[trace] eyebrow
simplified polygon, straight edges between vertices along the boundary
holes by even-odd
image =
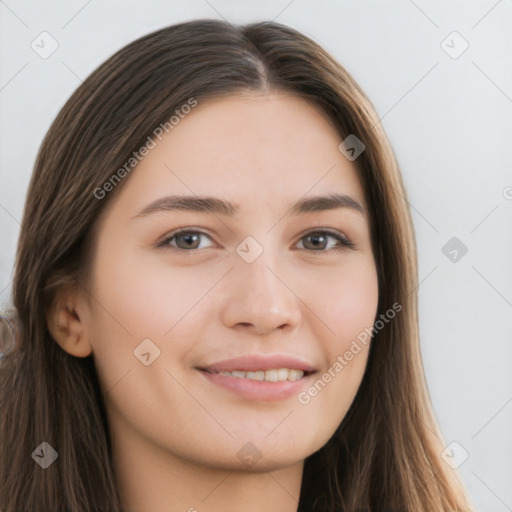
[[[189,211],[224,215],[229,217],[233,217],[238,214],[240,208],[239,204],[226,200],[209,196],[182,196],[174,195],[160,198],[149,204],[133,217],[134,220],[157,212],[168,211]],[[350,196],[342,194],[331,194],[324,196],[316,196],[304,198],[298,201],[290,208],[290,214],[295,215],[311,212],[343,208],[348,208],[360,214],[364,215],[364,209],[362,205]]]

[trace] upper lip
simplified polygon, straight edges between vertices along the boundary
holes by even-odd
[[[266,370],[284,368],[301,370],[307,373],[315,372],[315,368],[303,360],[295,356],[280,354],[261,354],[259,355],[252,355],[240,356],[220,361],[210,365],[201,367],[199,369],[211,372],[232,371],[238,370],[243,371],[249,371]]]

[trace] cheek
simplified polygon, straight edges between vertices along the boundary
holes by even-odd
[[[308,410],[312,417],[323,416],[325,420],[322,425],[317,424],[325,436],[334,430],[341,421],[351,405],[362,380],[367,362],[371,336],[371,329],[374,324],[378,303],[378,281],[374,261],[362,259],[349,266],[342,267],[330,275],[321,291],[312,298],[311,310],[321,312],[319,316],[323,322],[317,322],[316,338],[323,341],[322,348],[325,356],[324,366],[311,386],[297,398],[299,403]]]
[[[116,324],[122,339],[129,335],[132,344],[147,338],[160,339],[167,335],[184,317],[191,313],[194,307],[213,285],[216,278],[211,268],[202,270],[197,268],[174,268],[170,265],[162,264],[162,259],[156,260],[142,256],[135,250],[120,252],[109,251],[107,247],[104,252],[104,256],[97,264],[95,278],[96,285],[95,294],[100,297],[103,309],[110,314],[104,319],[116,329]]]
[[[365,329],[372,326],[377,312],[378,300],[378,279],[374,263],[371,258],[359,258],[352,261],[350,265],[342,266],[338,269],[332,271],[324,278],[322,286],[318,288],[319,292],[311,299],[316,302],[315,309],[322,312],[321,318],[332,336],[327,348],[331,356],[337,356],[341,350],[346,350],[348,343]]]
[[[88,329],[98,370],[107,389],[111,387],[129,371],[142,365],[136,358],[139,353],[139,347],[144,347],[143,353],[150,352],[150,358],[157,357],[159,365],[175,359],[195,340],[194,331],[197,327],[194,317],[198,311],[208,320],[208,311],[201,309],[203,298],[222,276],[221,269],[192,267],[176,268],[143,257],[135,250],[119,251],[106,243],[95,267],[93,297],[93,310],[88,321]],[[180,339],[187,340],[188,346],[183,348],[180,344]],[[171,349],[168,343],[173,340]]]

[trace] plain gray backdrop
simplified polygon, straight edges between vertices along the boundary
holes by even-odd
[[[457,466],[478,510],[489,512],[512,511],[512,255],[512,0],[458,1],[394,0],[389,2],[306,0],[247,1],[211,0],[171,1],[71,0],[67,2],[0,0],[0,304],[8,304],[16,244],[25,196],[37,150],[52,120],[76,87],[104,60],[131,40],[167,25],[199,18],[224,18],[233,23],[274,20],[302,31],[327,49],[356,79],[374,103],[397,156],[408,191],[418,243],[421,344],[430,394],[447,446],[444,457],[448,465]]]

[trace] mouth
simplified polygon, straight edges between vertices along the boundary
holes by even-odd
[[[204,369],[202,370],[212,374],[216,374],[241,379],[247,379],[255,381],[276,382],[281,382],[288,381],[293,382],[299,380],[313,372],[307,372],[299,369],[279,368],[275,369],[248,371],[241,370],[225,371],[215,371],[208,369]]]
[[[316,373],[316,369],[299,358],[281,355],[254,355],[250,356],[241,356],[203,367],[196,367],[208,382],[237,395],[246,400],[254,400],[267,402],[272,401],[284,400],[297,395],[306,385],[310,376]]]

